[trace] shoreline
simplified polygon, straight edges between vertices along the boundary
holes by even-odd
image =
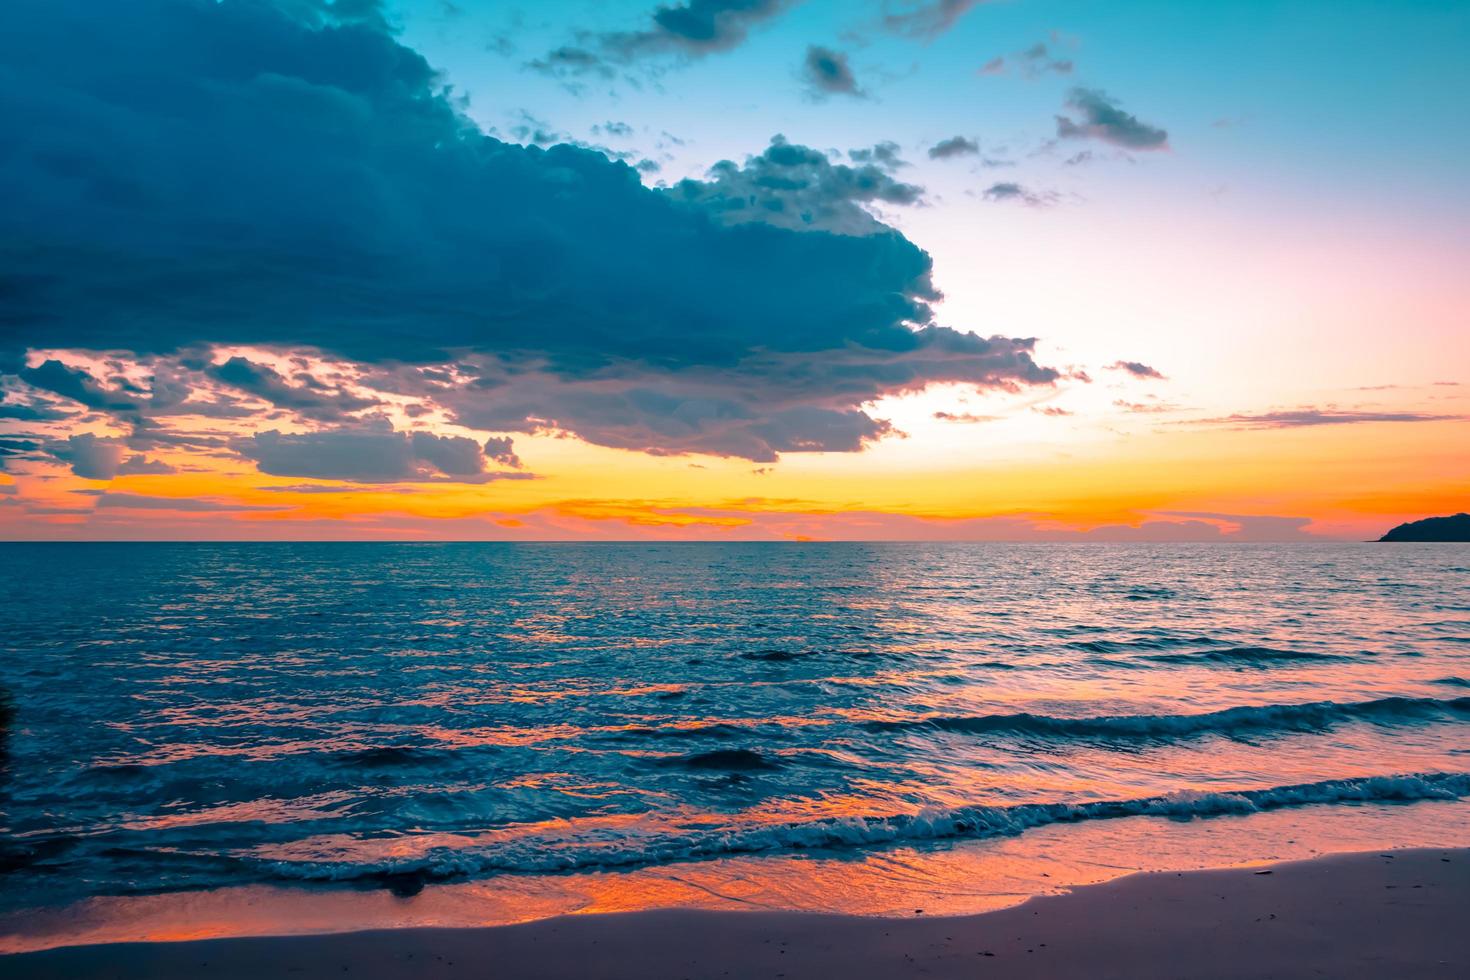
[[[257,977],[295,972],[363,978],[492,976],[629,978],[770,976],[875,978],[901,976],[1277,977],[1323,975],[1338,977],[1446,977],[1470,975],[1470,932],[1463,928],[1464,911],[1470,907],[1470,847],[1334,855],[1261,867],[1135,874],[975,916],[884,918],[799,912],[670,910],[560,916],[521,924],[478,928],[411,928],[313,935],[72,946],[0,957],[6,976],[18,980],[63,977]]]
[[[68,946],[343,933],[416,928],[480,928],[516,925],[568,915],[643,912],[662,909],[789,912],[903,919],[919,906],[932,916],[965,917],[1018,905],[1031,898],[1113,881],[1131,874],[1264,866],[1340,854],[1470,846],[1470,802],[1463,800],[1302,807],[1184,820],[1137,815],[1110,820],[1049,824],[1018,834],[930,846],[906,844],[845,852],[806,851],[667,863],[629,870],[604,869],[547,875],[505,875],[429,884],[421,890],[298,882],[239,884],[34,904],[0,913],[0,954],[27,953]]]

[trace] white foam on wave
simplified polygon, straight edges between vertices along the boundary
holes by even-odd
[[[771,852],[872,847],[886,844],[1009,836],[1047,825],[1136,816],[1154,816],[1183,819],[1249,814],[1288,807],[1322,804],[1454,800],[1470,796],[1470,772],[1428,772],[1343,779],[1247,790],[1186,790],[1151,797],[1111,801],[1035,803],[1000,806],[927,807],[912,813],[824,818],[798,822],[735,826],[679,832],[676,828],[602,830],[556,840],[531,835],[487,848],[434,849],[415,857],[367,865],[351,862],[269,861],[261,867],[269,875],[292,880],[343,881],[409,873],[435,879],[506,873],[534,874],[615,868]]]

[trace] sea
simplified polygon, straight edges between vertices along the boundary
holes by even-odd
[[[454,922],[662,904],[739,905],[880,913],[979,909],[1063,884],[1152,866],[1205,866],[1368,847],[1470,844],[1470,546],[1449,544],[263,543],[1,544],[0,669],[6,732],[0,739],[0,932],[20,933],[38,910],[90,909],[92,919],[174,894],[374,895],[401,911],[423,895],[456,894]]]

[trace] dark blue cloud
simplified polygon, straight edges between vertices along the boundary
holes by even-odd
[[[660,5],[649,16],[646,26],[632,30],[604,32],[579,32],[576,44],[563,45],[527,63],[526,68],[557,78],[568,79],[593,75],[610,81],[617,73],[616,66],[625,66],[644,59],[695,59],[743,44],[751,28],[793,6],[796,0],[687,0],[683,3]]]
[[[47,404],[12,402],[0,403],[0,420],[31,421],[58,421],[68,418],[72,413],[59,411]]]
[[[870,147],[848,150],[848,158],[856,164],[871,164],[891,173],[909,165],[901,156],[901,146],[891,141],[882,141]]]
[[[792,5],[792,0],[686,0],[685,3],[660,6],[652,16],[653,25],[650,30],[616,37],[634,53],[650,48],[657,50],[672,45],[690,51],[703,52],[728,49],[742,42],[753,24],[773,17]]]
[[[677,199],[701,206],[727,224],[752,222],[807,231],[839,232],[846,236],[892,238],[901,236],[875,219],[865,205],[913,206],[922,203],[924,188],[895,179],[891,174],[901,163],[890,143],[852,152],[848,156],[864,161],[855,166],[832,162],[824,152],[789,142],[778,134],[764,153],[746,158],[743,165],[726,160],[713,165],[705,181],[683,180],[670,190]],[[924,300],[937,298],[927,283],[927,255],[921,265],[909,265],[914,298]],[[900,248],[891,252],[891,258],[911,263],[916,258]]]
[[[932,159],[946,159],[969,155],[978,155],[980,151],[979,143],[960,134],[940,141],[928,150],[928,156]]]
[[[1164,129],[1142,122],[1135,116],[1123,110],[1118,102],[1099,90],[1078,87],[1070,92],[1067,105],[1079,118],[1075,120],[1066,116],[1056,116],[1057,134],[1059,138],[1096,139],[1127,149],[1144,151],[1168,149],[1168,134]]]
[[[136,400],[121,392],[104,388],[87,372],[71,368],[54,359],[48,359],[35,368],[22,368],[17,372],[20,379],[32,387],[58,395],[76,402],[90,409],[113,412],[136,412],[140,406]]]
[[[527,479],[531,474],[488,471],[484,446],[467,437],[441,436],[425,432],[407,433],[396,431],[384,420],[369,420],[355,425],[314,432],[292,434],[269,430],[238,441],[235,448],[241,455],[256,462],[260,471],[271,475],[354,481],[362,483],[443,482],[482,483],[504,478]]]
[[[967,334],[935,324],[929,256],[864,211],[871,204],[915,204],[920,192],[875,166],[841,167],[790,143],[664,193],[643,187],[634,169],[590,149],[509,145],[485,135],[464,117],[428,63],[385,31],[377,4],[284,0],[131,0],[12,0],[0,36],[0,182],[7,204],[0,212],[0,370],[18,371],[27,384],[135,422],[157,445],[170,436],[149,418],[175,412],[209,370],[212,344],[314,350],[370,368],[411,394],[452,404],[455,419],[499,418],[502,432],[533,431],[551,424],[597,442],[607,434],[577,403],[594,389],[631,405],[635,448],[661,452],[708,451],[767,458],[784,447],[854,449],[851,432],[821,413],[857,413],[871,397],[945,380],[985,386],[1048,383],[1057,375],[1032,361],[1030,341]],[[363,391],[324,393],[255,371],[245,362],[212,377],[321,424],[362,409]],[[21,352],[35,348],[110,351],[156,361],[153,386],[136,392],[53,361],[21,369]],[[678,9],[707,13],[716,33],[702,40],[697,18],[659,23],[691,45],[717,46],[778,5],[689,3]],[[720,439],[729,415],[686,409],[693,391],[749,417],[738,438]],[[433,380],[442,365],[458,365],[463,391]]]
[[[0,438],[0,471],[5,471],[9,461],[28,457],[40,449],[40,443],[30,439]]]
[[[846,54],[823,46],[811,45],[807,50],[802,66],[803,76],[811,92],[818,97],[835,94],[840,94],[861,97],[863,93],[851,68]]]
[[[213,378],[241,391],[266,401],[275,407],[293,411],[305,418],[327,422],[342,421],[351,413],[377,406],[380,402],[348,393],[322,388],[306,375],[306,384],[293,384],[269,365],[259,364],[240,356],[234,356],[220,364],[211,366],[207,371]]]
[[[672,54],[695,57],[733,48],[745,40],[751,28],[760,22],[774,17],[793,5],[795,0],[687,0],[683,3],[659,6],[652,14],[648,26],[640,30],[583,35],[584,39],[593,44],[607,57],[621,61],[630,61],[638,58]]]

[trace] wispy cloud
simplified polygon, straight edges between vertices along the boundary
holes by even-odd
[[[684,3],[659,6],[649,16],[645,25],[632,30],[578,33],[575,44],[563,45],[527,63],[526,68],[563,79],[585,76],[613,79],[617,67],[652,58],[692,60],[735,48],[745,41],[753,27],[777,16],[794,5],[795,0],[688,0]]]
[[[1057,203],[1061,197],[1052,191],[1033,191],[1018,183],[1009,181],[993,183],[983,193],[984,199],[994,202],[1018,202],[1031,207],[1048,207]]]
[[[1406,423],[1452,421],[1463,420],[1465,416],[1411,412],[1387,412],[1305,408],[1301,409],[1255,413],[1239,413],[1218,417],[1195,420],[1189,424],[1214,425],[1245,429],[1274,429],[1334,425],[1343,425],[1373,423]]]
[[[1179,406],[1169,403],[1152,401],[1140,402],[1132,402],[1122,399],[1115,399],[1112,404],[1123,411],[1135,414],[1155,414],[1179,411]]]
[[[1002,75],[1010,73],[1013,68],[1022,78],[1034,79],[1046,74],[1071,75],[1074,69],[1074,62],[1069,58],[1056,57],[1044,42],[1038,42],[1028,48],[1010,55],[991,58],[976,72],[982,75]]]
[[[1107,369],[1125,372],[1137,378],[1155,380],[1165,380],[1165,376],[1155,368],[1141,362],[1126,360],[1120,360],[1108,365]]]
[[[194,512],[271,512],[291,509],[285,506],[249,505],[233,501],[205,498],[173,497],[114,492],[110,492],[98,497],[97,507],[142,510],[168,510]]]
[[[909,0],[893,9],[882,18],[883,28],[892,33],[928,40],[948,31],[970,10],[989,0]]]

